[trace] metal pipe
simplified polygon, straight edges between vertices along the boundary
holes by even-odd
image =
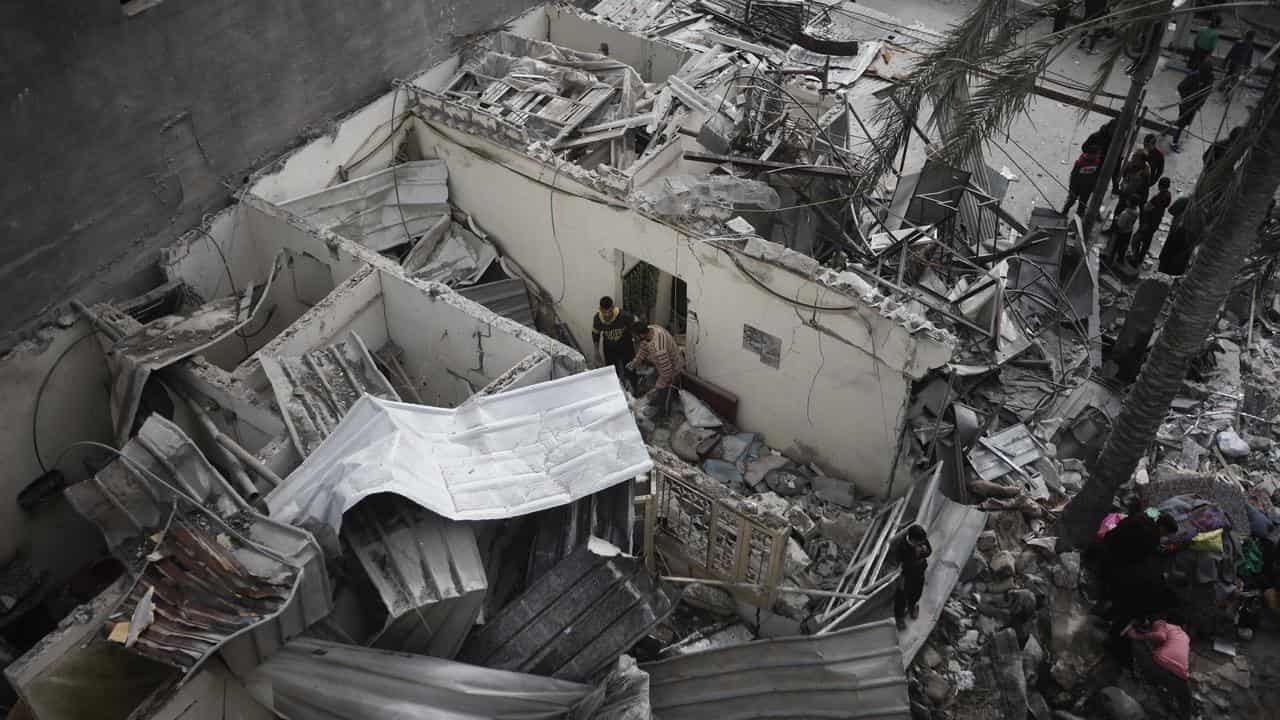
[[[855,601],[836,618],[819,630],[815,635],[823,635],[833,631],[852,614],[866,604],[875,594],[899,577],[900,572],[896,570],[867,587],[867,600]]]
[[[248,476],[237,457],[217,443],[217,436],[221,433],[205,408],[193,399],[183,394],[179,394],[191,409],[197,420],[215,442],[213,448],[214,454],[222,460],[221,464],[235,482],[246,502],[252,504],[260,497],[260,493]]]
[[[882,539],[883,549],[878,553],[878,557],[867,579],[870,580],[877,577],[883,566],[886,559],[891,551],[893,542],[892,538],[897,534],[899,525],[906,509],[907,503],[905,497],[900,499],[897,507],[890,522],[889,531],[886,536],[887,542]],[[861,587],[856,586],[853,590],[857,592]]]
[[[871,530],[874,525],[874,520],[871,526],[863,534],[847,565],[845,570],[836,588],[842,589],[850,576],[857,571],[859,566],[855,564],[867,543],[871,534]],[[828,602],[824,613],[830,612],[834,604],[834,599]]]
[[[214,438],[219,444],[234,455],[247,467],[273,487],[278,487],[283,483],[282,479],[260,460],[232,438],[219,431]]]

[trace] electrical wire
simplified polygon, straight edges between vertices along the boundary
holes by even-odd
[[[121,460],[136,472],[166,489],[175,496],[188,502],[197,510],[206,515],[230,535],[246,545],[257,549],[275,560],[292,565],[293,561],[286,558],[272,548],[249,538],[225,521],[222,517],[182,490],[162,479],[149,469],[120,450],[100,442],[83,440],[70,443],[60,452],[54,464],[55,468],[67,453],[78,446],[95,447],[109,452]]]
[[[807,303],[784,295],[771,288],[746,268],[731,250],[728,254],[732,262],[738,269],[758,286],[770,294],[790,304],[807,309],[822,312],[845,312],[862,306],[858,304],[844,306],[823,306]]]
[[[39,413],[43,396],[54,373],[64,358],[85,339],[95,336],[96,332],[91,330],[75,340],[62,350],[52,363],[40,383],[35,394],[32,416],[32,440],[34,454],[42,473],[46,473],[50,470],[43,461],[39,444],[39,429],[38,425]]]
[[[556,191],[556,183],[560,169],[560,160],[553,155],[553,159],[556,163],[548,195],[550,228],[552,233],[552,237],[558,253],[560,268],[561,289],[559,296],[553,303],[557,305],[564,300],[567,292],[567,274],[563,250],[558,237],[555,216],[555,207],[554,203]]]
[[[398,181],[398,164],[393,154],[390,170],[393,182],[397,208],[402,227],[406,235],[406,242],[412,244],[414,238],[408,228],[403,209]],[[388,142],[392,139],[397,131],[396,122],[396,101],[400,90],[396,80],[392,84],[393,89],[391,95],[391,112],[390,129],[388,137]]]
[[[1023,153],[1051,179],[1059,185],[1064,190],[1069,190],[1068,186],[1058,179],[1058,177],[1037,158],[1010,135],[1005,138]]]

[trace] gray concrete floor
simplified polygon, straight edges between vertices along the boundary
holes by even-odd
[[[1066,183],[1083,140],[1109,118],[1096,113],[1086,113],[1056,101],[1037,97],[1032,101],[1025,116],[1015,121],[1009,130],[1009,140],[997,139],[989,144],[986,155],[987,164],[996,169],[1006,168],[1018,177],[1009,186],[1003,205],[1017,218],[1027,219],[1035,206],[1051,205],[1060,209],[1066,198]],[[1220,131],[1223,136],[1234,126],[1243,122],[1260,96],[1260,91],[1241,89],[1234,92],[1229,100],[1216,90],[1183,136],[1181,153],[1171,153],[1169,137],[1161,137],[1160,146],[1166,153],[1166,174],[1172,179],[1174,196],[1190,192],[1201,170],[1201,157],[1208,144]],[[909,25],[917,23],[942,32],[973,10],[975,0],[859,0],[866,5],[892,15]],[[1170,120],[1177,115],[1177,85],[1184,77],[1182,56],[1165,52],[1148,86],[1147,105]],[[1075,41],[1049,68],[1056,78],[1091,85],[1112,40],[1100,40],[1096,56],[1074,48]],[[1123,96],[1129,88],[1129,78],[1123,74],[1123,61],[1106,83],[1106,91]],[[1025,36],[1031,40],[1051,32],[1050,22],[1046,19],[1029,30]],[[1119,109],[1123,101],[1102,99],[1098,102]],[[1224,41],[1218,56],[1224,55],[1229,44]],[[1103,209],[1114,204],[1114,199],[1108,196]]]

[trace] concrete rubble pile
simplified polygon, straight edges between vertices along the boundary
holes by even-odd
[[[1040,208],[1023,224],[999,207],[1009,178],[973,155],[955,168],[921,148],[916,166],[897,177],[861,178],[874,101],[938,35],[918,26],[889,42],[890,18],[852,4],[822,9],[792,0],[603,1],[589,12],[555,5],[560,16],[663,49],[642,69],[621,60],[627,48],[575,49],[504,28],[469,40],[435,85],[398,82],[385,112],[349,120],[384,128],[317,164],[337,174],[325,184],[259,175],[273,201],[251,194],[162,253],[163,285],[136,299],[74,308],[105,350],[113,445],[78,443],[80,469],[46,472],[18,498],[23,508],[65,502],[102,535],[104,565],[58,604],[58,626],[7,657],[6,679],[36,720],[206,716],[329,720],[380,717],[752,718],[850,714],[896,718],[1156,718],[1168,699],[1111,657],[1096,550],[1059,551],[1057,518],[1083,486],[1169,307],[1174,279],[1150,272],[1128,283],[1103,274],[1077,220]],[[1223,318],[1123,496],[1172,515],[1179,530],[1165,538],[1164,573],[1197,642],[1191,677],[1202,712],[1228,717],[1253,697],[1236,691],[1277,679],[1248,643],[1265,608],[1280,609],[1259,544],[1280,539],[1280,355],[1269,336],[1280,305],[1249,305],[1247,322],[1233,308]],[[777,410],[777,395],[743,398],[699,375],[732,350],[784,378],[787,338],[744,324],[740,346],[697,348],[690,309],[676,340],[692,355],[667,406],[656,406],[652,371],[627,388],[611,366],[591,369],[559,312],[581,266],[559,244],[588,225],[587,202],[679,234],[672,256],[740,270],[732,281],[768,297],[790,332],[818,332],[812,392],[826,363],[822,335],[868,356],[839,380],[861,393],[859,374],[900,390],[865,427],[884,431],[882,492],[866,494],[823,451],[788,433],[749,427],[746,408]],[[544,203],[560,266],[560,298],[513,259],[514,232],[491,234],[454,200],[464,167],[471,194],[500,168],[537,175],[534,203]],[[891,608],[905,577],[898,555],[911,527],[925,530],[932,546],[919,605],[898,619]],[[25,594],[43,581],[20,562],[4,569],[0,608],[6,622],[30,612]],[[458,164],[421,150],[482,136]],[[791,298],[742,265],[744,259],[800,289]],[[838,313],[867,328],[854,340],[828,328]],[[608,255],[622,275],[624,252],[605,245],[580,255]],[[582,217],[557,216],[557,194],[581,211]],[[518,171],[484,153],[517,151]],[[882,336],[907,360],[890,367]],[[937,361],[915,362],[924,338]]]
[[[1059,553],[1056,524],[1059,513],[1082,486],[1120,407],[1124,388],[1133,380],[1149,339],[1168,313],[1168,279],[1157,274],[1128,285],[1103,283],[1104,332],[1113,333],[1100,374],[1049,377],[1046,371],[1023,367],[976,383],[956,373],[921,385],[913,408],[915,436],[946,464],[951,488],[989,510],[986,527],[937,626],[912,668],[913,711],[921,718],[984,718],[994,705],[1004,715],[1042,719],[1177,717],[1173,701],[1141,671],[1118,663],[1108,650],[1116,641],[1102,616],[1107,590],[1091,550]],[[1264,717],[1276,673],[1263,665],[1275,656],[1272,640],[1255,640],[1255,632],[1273,627],[1277,580],[1262,552],[1280,536],[1280,454],[1276,450],[1275,373],[1279,356],[1264,322],[1246,322],[1248,301],[1228,306],[1140,466],[1119,497],[1174,517],[1180,529],[1162,540],[1162,574],[1177,602],[1171,618],[1192,635],[1191,686],[1200,717]],[[1145,328],[1137,345],[1122,341],[1135,324]],[[1152,283],[1162,289],[1152,298],[1143,297]],[[1079,368],[1088,367],[1083,348],[1078,348]],[[1115,520],[1128,512],[1117,503]]]

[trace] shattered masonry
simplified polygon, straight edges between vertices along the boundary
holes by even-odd
[[[164,283],[137,298],[74,308],[103,349],[110,378],[107,438],[116,441],[38,478],[18,499],[28,511],[63,499],[106,540],[97,582],[67,583],[61,623],[14,654],[5,676],[33,718],[165,718],[237,704],[248,717],[512,716],[616,719],[844,715],[891,718],[1056,717],[1162,708],[1165,700],[1143,677],[1107,659],[1108,629],[1091,603],[1117,583],[1090,556],[1058,550],[1058,515],[1083,485],[1167,309],[1173,278],[1148,272],[1135,284],[1103,271],[1076,220],[1041,207],[1023,222],[1001,206],[1009,179],[975,152],[953,168],[921,147],[903,155],[903,172],[862,178],[876,96],[893,89],[940,34],[846,3],[605,0],[588,11],[554,3],[532,9],[344,118],[337,128],[254,173],[234,204],[177,239],[159,258]],[[1267,601],[1258,540],[1279,541],[1274,349],[1255,327],[1252,295],[1247,327],[1229,310],[1126,492],[1179,524],[1163,541],[1159,574],[1197,640],[1191,677],[1203,708],[1231,709],[1230,690],[1273,676],[1247,658],[1250,615]],[[644,367],[631,388],[593,358],[591,314],[603,295],[671,331],[687,362],[678,390],[661,406]],[[916,525],[931,543],[919,599],[895,619],[896,595],[910,583],[903,538]],[[0,611],[15,618],[41,580],[15,562]],[[1266,304],[1257,321],[1271,333],[1280,305]]]

